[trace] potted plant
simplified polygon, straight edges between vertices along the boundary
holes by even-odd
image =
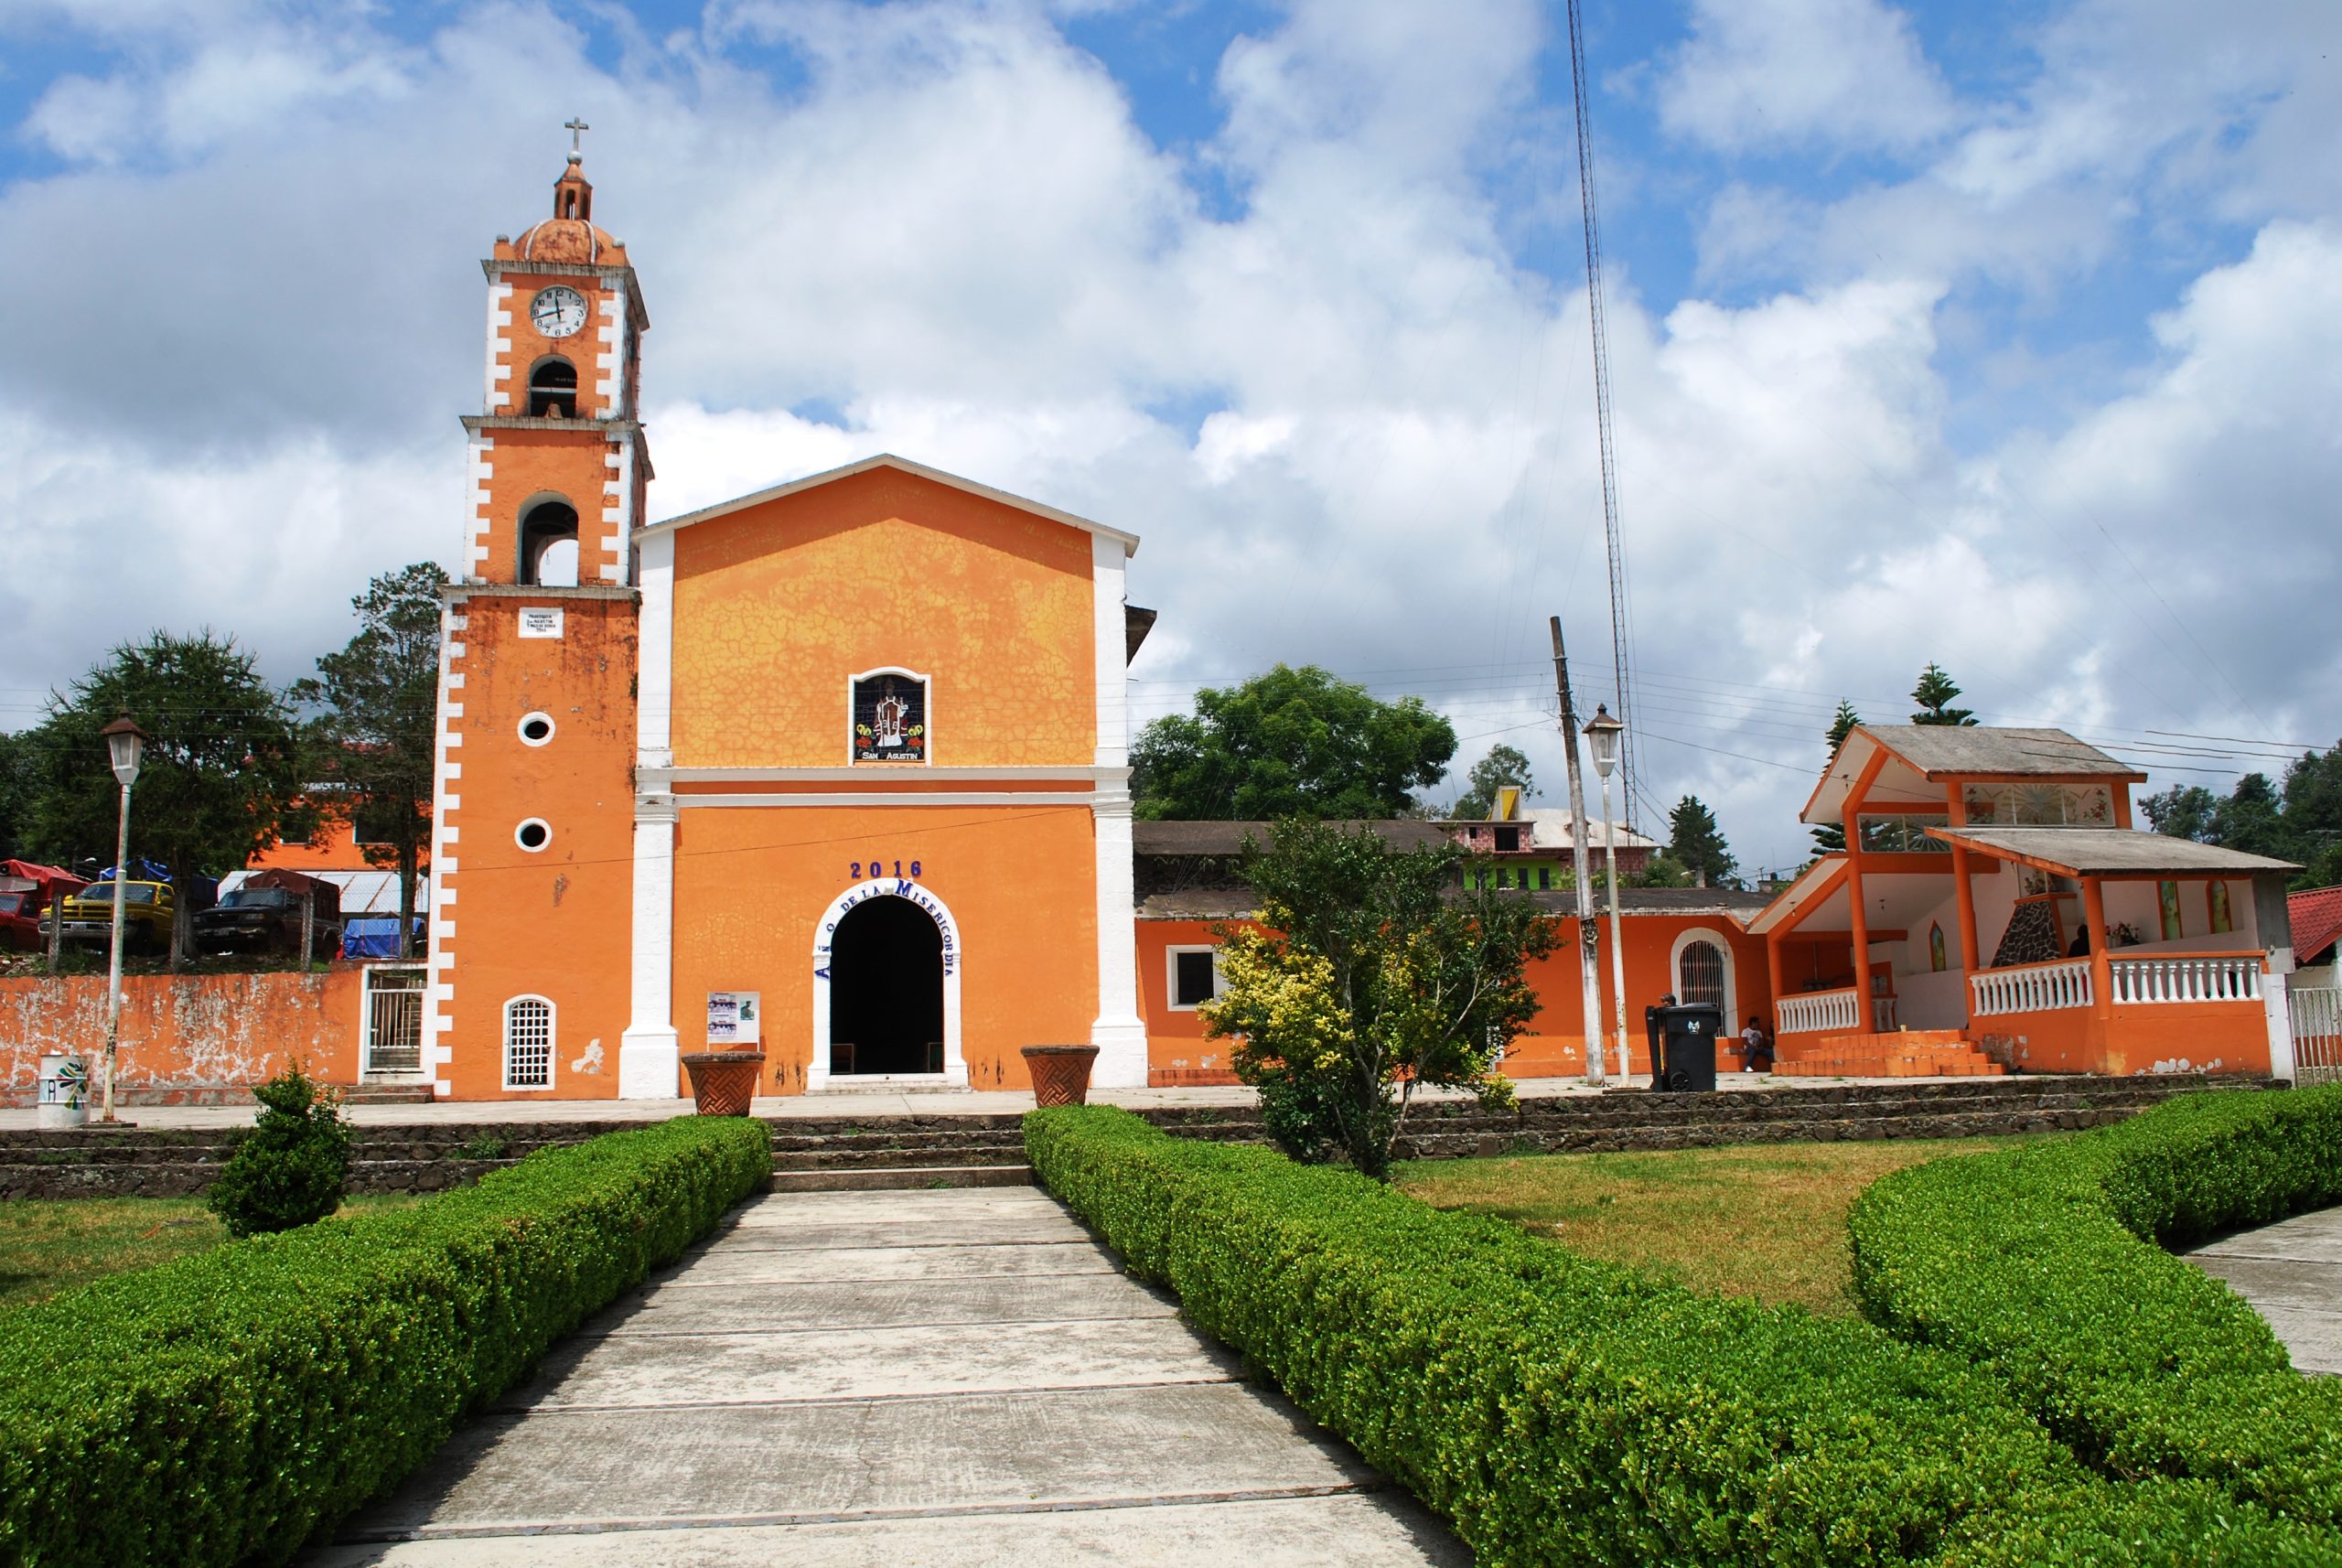
[[[1038,1107],[1086,1104],[1090,1078],[1099,1048],[1093,1045],[1040,1045],[1022,1047]]]
[[[749,1114],[767,1057],[759,1050],[728,1050],[685,1053],[681,1058],[691,1082],[696,1112],[703,1115],[742,1116]]]

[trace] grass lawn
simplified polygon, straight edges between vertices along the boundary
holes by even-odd
[[[1407,1192],[1439,1208],[1472,1209],[1506,1219],[1581,1252],[1660,1274],[1694,1290],[1800,1305],[1821,1315],[1854,1314],[1845,1216],[1854,1197],[1870,1183],[1896,1169],[1939,1158],[1986,1152],[2023,1141],[2010,1137],[1747,1145],[1664,1152],[1541,1155],[1414,1162],[1399,1166],[1395,1179]]]
[[[12,1200],[0,1204],[0,1309],[32,1303],[110,1273],[149,1267],[227,1241],[227,1231],[198,1197]],[[400,1195],[345,1198],[343,1214],[360,1208],[420,1202],[420,1198]]]

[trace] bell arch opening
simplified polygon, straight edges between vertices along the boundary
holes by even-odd
[[[945,954],[942,930],[931,914],[906,897],[876,896],[853,907],[837,920],[828,956],[828,1039],[824,1041],[831,1076],[932,1074],[945,1071]]]

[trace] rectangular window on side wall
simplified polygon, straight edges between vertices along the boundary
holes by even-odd
[[[1214,947],[1181,947],[1168,950],[1170,1008],[1175,1011],[1192,1011],[1220,994],[1222,984]]]

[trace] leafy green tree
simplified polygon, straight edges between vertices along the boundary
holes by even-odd
[[[1913,701],[1919,704],[1919,710],[1911,715],[1912,724],[1928,725],[1975,726],[1976,721],[1971,711],[1949,705],[1961,694],[1961,688],[1938,665],[1931,661],[1921,675],[1912,694]]]
[[[1846,739],[1862,721],[1850,701],[1842,699],[1828,732],[1830,763],[1833,765]],[[1811,828],[1811,835],[1820,854],[1842,851],[1846,848],[1842,823],[1831,822]]]
[[[0,733],[0,859],[28,858],[31,853],[31,810],[36,792],[33,764],[35,754],[30,732],[16,734]]]
[[[233,1238],[292,1230],[334,1214],[340,1203],[346,1180],[350,1133],[341,1116],[338,1092],[313,1080],[297,1062],[252,1090],[261,1106],[253,1130],[239,1142],[207,1195],[207,1206],[220,1217]]]
[[[2154,832],[2202,843],[2214,843],[2214,819],[2222,802],[2210,789],[2197,785],[2175,785],[2163,791],[2139,799],[2137,804]]]
[[[1686,794],[1670,814],[1671,835],[1670,853],[1702,886],[1727,886],[1737,867],[1713,811],[1695,797]]]
[[[1499,789],[1509,787],[1520,788],[1524,800],[1535,796],[1529,758],[1510,746],[1498,745],[1467,772],[1467,789],[1454,808],[1453,816],[1457,819],[1487,820],[1493,812]]]
[[[1692,872],[1667,848],[1663,847],[1651,854],[1641,872],[1621,879],[1621,886],[1660,887],[1687,887],[1692,886],[1694,879]],[[1597,888],[1603,885],[1598,873],[1595,878]]]
[[[2297,887],[2330,886],[2342,881],[2342,746],[2322,753],[2308,752],[2288,767],[2282,789],[2283,816],[2293,850],[2288,857],[2303,864],[2305,869],[2294,881]]]
[[[1466,857],[1451,843],[1395,852],[1375,831],[1295,820],[1278,824],[1269,848],[1248,853],[1243,872],[1255,896],[1259,925],[1219,929],[1224,994],[1200,1010],[1211,1036],[1234,1040],[1234,1069],[1261,1092],[1264,1122],[1282,1148],[1305,1162],[1344,1156],[1361,1173],[1384,1180],[1414,1091],[1429,1085],[1471,1088],[1492,1109],[1511,1102],[1512,1089],[1498,1069],[1507,1047],[1539,1010],[1526,966],[1553,950],[1555,927],[1531,901],[1457,876]]]
[[[149,733],[132,802],[131,853],[167,865],[175,886],[184,887],[192,875],[219,875],[243,866],[253,853],[276,842],[288,813],[299,810],[298,744],[289,706],[258,674],[252,657],[231,641],[205,631],[185,639],[156,631],[142,643],[123,645],[64,694],[52,696],[50,717],[33,733],[38,789],[32,814],[35,841],[53,854],[113,855],[118,793],[100,730],[119,714],[127,713]],[[191,946],[193,903],[175,898],[174,966]]]
[[[2212,843],[2245,853],[2291,860],[2294,845],[2283,811],[2283,797],[2267,775],[2254,771],[2240,778],[2229,797],[2215,809],[2211,822]]]
[[[1132,750],[1135,812],[1143,820],[1387,819],[1407,813],[1413,804],[1412,793],[1441,779],[1457,744],[1450,723],[1413,695],[1389,703],[1314,665],[1296,669],[1282,664],[1231,689],[1198,691],[1193,715],[1170,715],[1145,725]]]
[[[400,891],[400,952],[410,954],[416,882],[429,832],[436,768],[435,710],[440,650],[441,588],[448,579],[435,563],[421,563],[373,579],[353,601],[360,628],[344,649],[317,660],[318,676],[296,682],[288,693],[297,703],[323,711],[306,726],[309,780],[336,786],[312,799],[324,816],[350,822],[371,865],[396,867]]]

